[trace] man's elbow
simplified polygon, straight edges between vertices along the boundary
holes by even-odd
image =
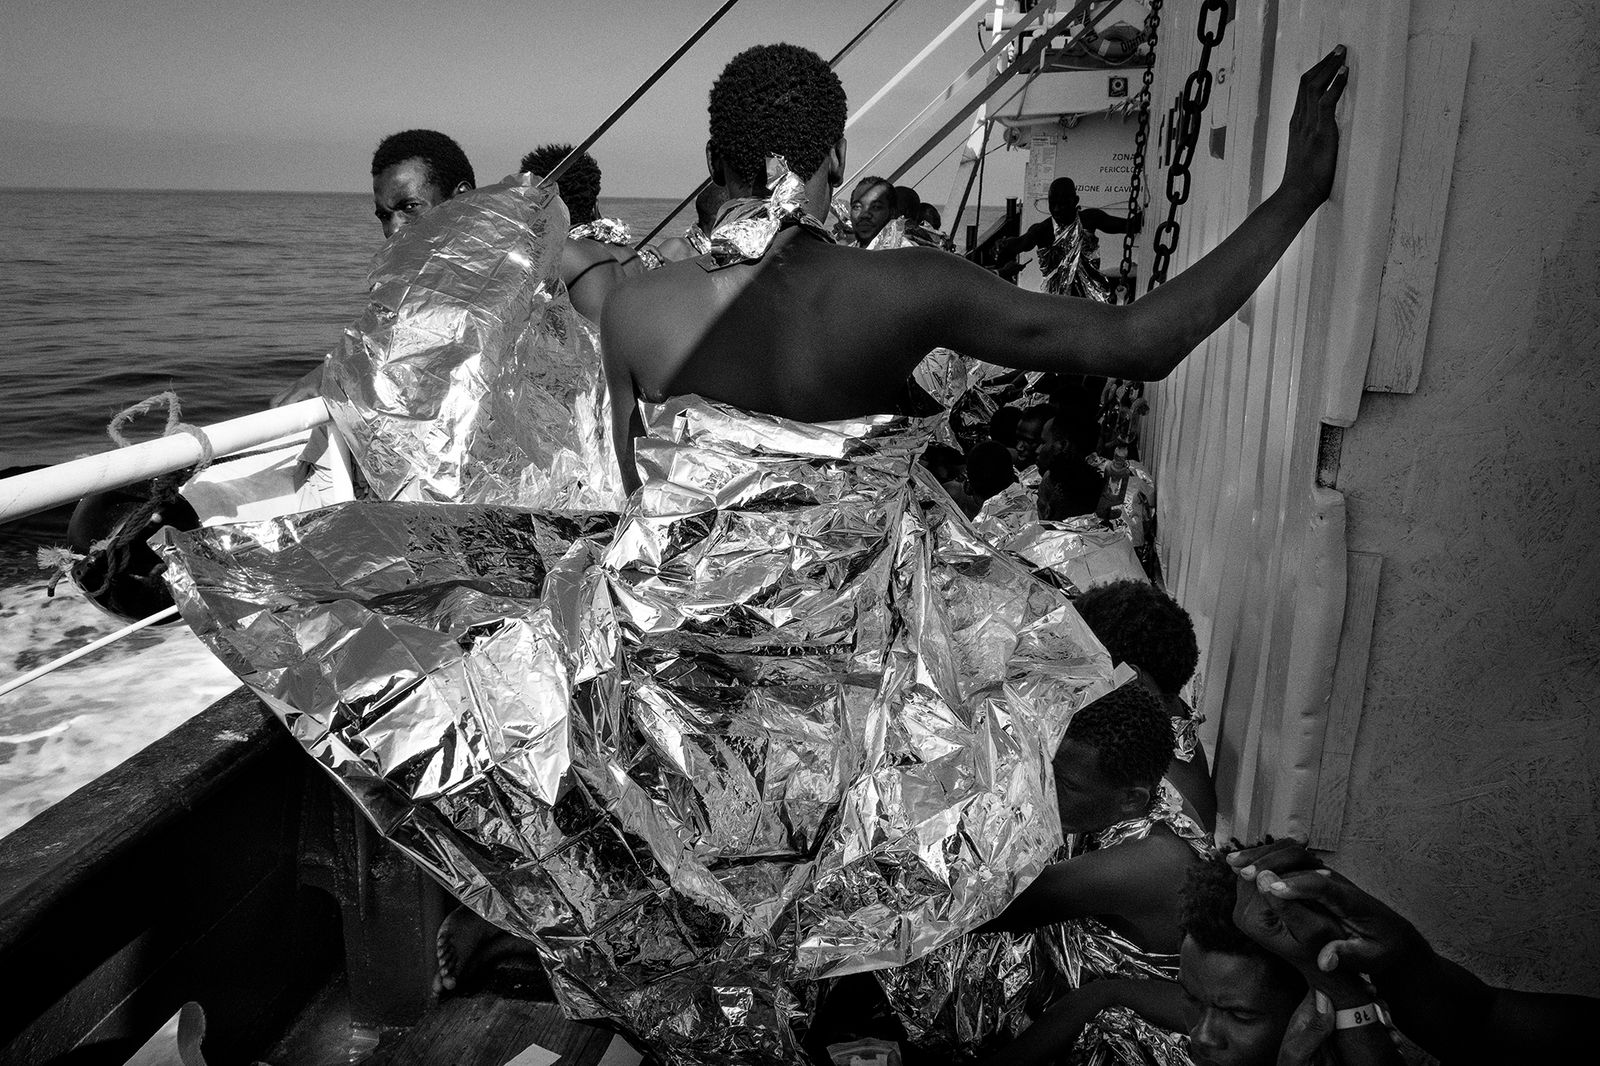
[[[1172,348],[1156,354],[1147,360],[1143,373],[1139,380],[1147,382],[1156,382],[1166,380],[1188,352]]]
[[[1133,365],[1123,376],[1149,382],[1165,380],[1200,343],[1188,331],[1172,329],[1170,322],[1150,314],[1136,304],[1123,309],[1124,313],[1117,316],[1114,328],[1109,331]]]
[[[1149,376],[1143,380],[1158,381],[1166,378],[1204,344],[1209,334],[1195,332],[1191,330],[1159,343],[1149,355]]]

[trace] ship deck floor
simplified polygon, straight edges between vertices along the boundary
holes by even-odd
[[[306,1006],[292,1027],[261,1060],[272,1066],[405,1066],[508,1066],[534,1044],[558,1056],[558,1066],[628,1066],[641,1060],[622,1038],[605,1029],[565,1018],[556,1003],[509,996],[493,987],[445,997],[412,1026],[387,1029],[364,1039],[353,1033],[347,992],[342,979],[335,979]],[[530,1058],[533,1063],[553,1060]]]

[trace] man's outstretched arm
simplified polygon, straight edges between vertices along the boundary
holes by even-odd
[[[1144,212],[1140,211],[1129,217],[1114,215],[1097,208],[1089,208],[1079,211],[1079,217],[1084,227],[1099,232],[1120,234],[1139,231]]]
[[[996,247],[1002,259],[1014,256],[1022,252],[1047,246],[1053,241],[1050,232],[1051,223],[1048,218],[1032,226],[1018,237],[1002,239]]]
[[[942,263],[932,254],[913,273],[903,295],[923,316],[918,340],[1014,368],[1153,380],[1163,378],[1249,299],[1332,189],[1340,138],[1334,112],[1347,80],[1342,45],[1304,74],[1291,121],[1284,181],[1232,234],[1191,268],[1130,306],[1118,307],[1018,291],[971,264],[950,256]]]

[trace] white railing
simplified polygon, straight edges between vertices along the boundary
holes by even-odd
[[[324,400],[316,398],[228,420],[194,432],[182,432],[0,480],[0,524],[76,501],[82,497],[191,467],[212,456],[219,458],[327,423],[330,416]]]

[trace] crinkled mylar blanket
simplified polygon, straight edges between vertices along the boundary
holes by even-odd
[[[568,217],[556,192],[523,175],[452,199],[431,209],[388,240],[373,261],[366,312],[342,334],[324,372],[323,396],[372,493],[382,499],[525,504],[579,509],[620,507],[622,495],[596,329],[571,307],[559,275]]]
[[[186,619],[395,842],[479,914],[537,944],[562,1004],[573,1016],[609,1018],[671,1062],[795,1062],[814,981],[912,962],[999,914],[1062,845],[1049,761],[1074,710],[1112,687],[1111,663],[1061,591],[987,545],[916,463],[929,423],[898,415],[805,425],[689,397],[651,408],[637,454],[646,483],[619,515],[466,504],[358,502],[270,522],[163,535],[170,577]]]

